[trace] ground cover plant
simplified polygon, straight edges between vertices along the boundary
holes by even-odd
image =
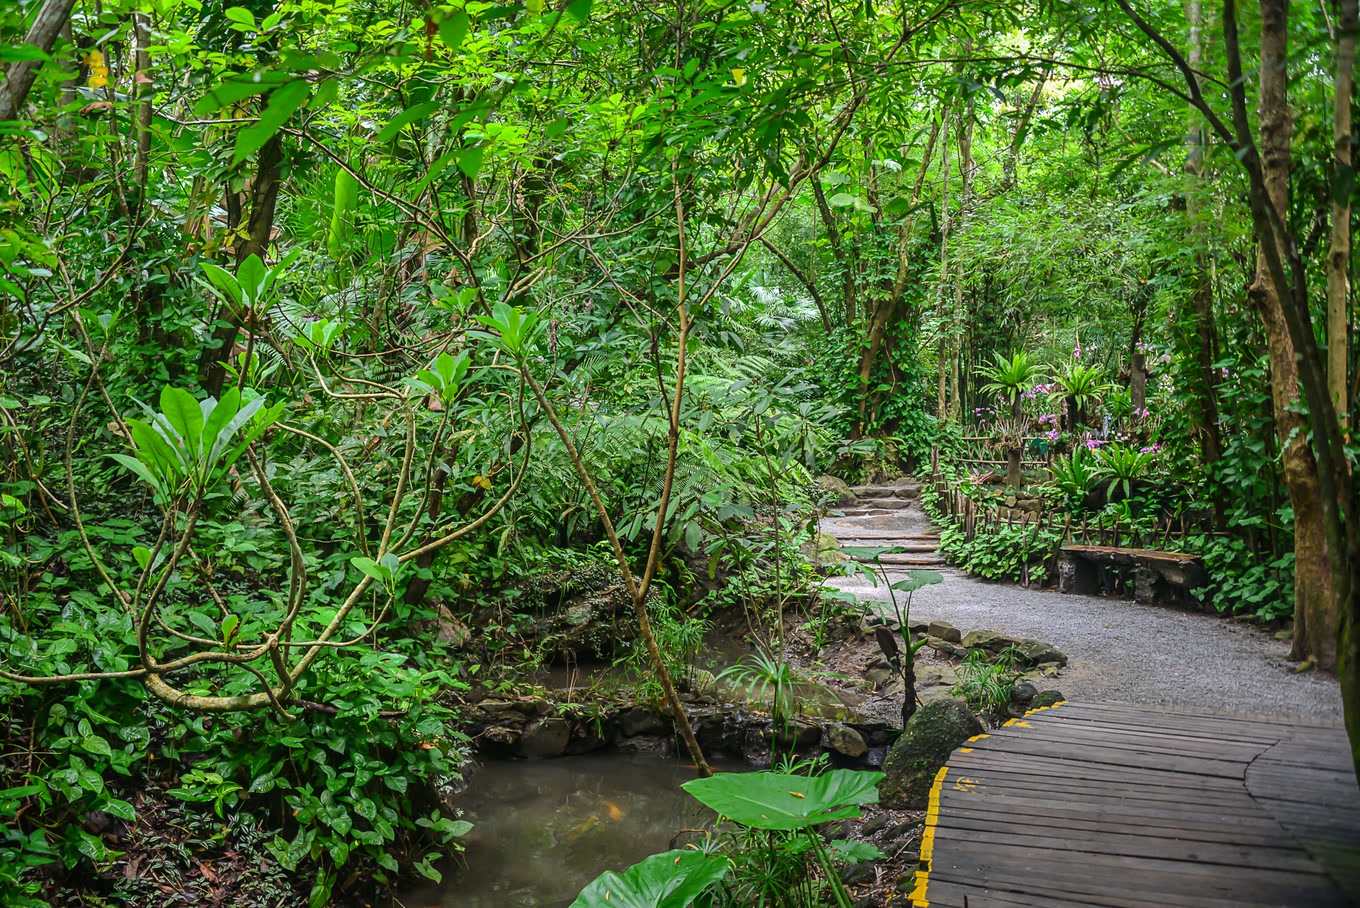
[[[839,613],[820,593],[819,514],[841,504],[840,485],[932,473],[987,520],[948,514],[934,486],[924,493],[949,558],[994,581],[1051,583],[1055,549],[1079,534],[1201,555],[1209,582],[1196,594],[1222,612],[1291,629],[1294,663],[1340,675],[1351,736],[1360,743],[1360,525],[1357,513],[1352,262],[1354,0],[1321,6],[1088,3],[641,3],[617,0],[434,3],[0,0],[0,905],[113,899],[131,888],[152,841],[172,856],[202,840],[260,870],[239,902],[362,900],[434,864],[469,831],[447,800],[471,747],[462,717],[486,696],[517,696],[578,648],[621,666],[643,700],[666,706],[701,777],[708,763],[684,716],[706,627],[728,621],[761,653],[734,673],[769,688],[781,720],[790,718],[787,626],[808,625],[821,648]],[[739,854],[772,856],[772,878],[823,879],[805,898],[840,904],[830,863],[761,833]],[[760,886],[712,889],[712,863],[684,856],[698,889],[754,904]]]

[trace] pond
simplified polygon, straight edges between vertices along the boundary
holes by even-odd
[[[678,831],[711,825],[715,815],[681,789],[680,784],[696,777],[689,761],[611,754],[570,757],[534,762],[494,762],[476,770],[458,804],[474,827],[463,840],[466,850],[442,864],[443,882],[416,886],[400,894],[399,903],[409,908],[567,908],[585,885],[606,869],[620,871],[649,855],[669,849]]]

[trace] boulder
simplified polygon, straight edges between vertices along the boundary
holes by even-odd
[[[565,757],[589,753],[602,749],[609,743],[597,731],[593,724],[582,724],[573,726],[569,743],[564,752]]]
[[[867,861],[862,863],[848,864],[843,868],[840,875],[841,881],[847,885],[853,885],[861,883],[871,883],[877,881],[877,866],[875,862]]]
[[[1017,644],[1019,640],[992,629],[973,630],[963,636],[959,642],[965,649],[985,649],[991,652],[995,653]]]
[[[559,756],[566,750],[571,738],[571,728],[566,720],[557,716],[549,716],[527,727],[512,748],[512,752],[515,756],[532,759],[538,759]]]
[[[454,616],[445,605],[440,604],[436,607],[437,619],[437,641],[455,648],[460,648],[467,644],[471,636],[471,632],[467,625]]]
[[[847,507],[856,503],[858,498],[847,482],[836,477],[828,475],[821,475],[816,481],[817,486],[834,497],[837,505],[841,507]]]
[[[867,669],[864,673],[864,677],[872,684],[875,689],[881,688],[897,676],[890,668],[876,668]]]
[[[942,621],[933,621],[926,628],[926,635],[954,644],[959,644],[962,640],[962,633],[950,623]]]
[[[1038,695],[1038,689],[1028,681],[1020,681],[1012,687],[1010,698],[1011,703],[1021,709],[1027,709]]]
[[[1061,702],[1065,702],[1065,698],[1061,692],[1054,690],[1046,690],[1039,693],[1034,699],[1031,704],[1031,709],[1035,709],[1054,706]]]
[[[924,821],[923,818],[900,822],[888,828],[882,838],[884,842],[889,842],[906,837],[922,827]]]
[[[968,650],[961,645],[949,642],[938,638],[928,637],[926,642],[931,649],[949,656],[963,656],[967,654]]]
[[[619,740],[616,745],[618,751],[623,754],[634,755],[661,756],[671,756],[674,752],[674,743],[672,738],[659,736],[641,736]]]
[[[800,546],[800,551],[811,564],[819,568],[833,568],[848,560],[848,556],[841,550],[835,537],[827,533],[819,531],[811,538]]]
[[[828,730],[828,737],[831,749],[838,753],[851,758],[857,758],[864,755],[869,749],[867,744],[858,731],[847,726],[838,724],[830,726]]]
[[[492,726],[485,729],[474,739],[479,750],[493,756],[506,756],[518,741],[521,735],[520,731],[512,727],[506,726]]]
[[[893,821],[889,814],[883,813],[867,821],[861,826],[859,834],[861,838],[866,838],[873,835],[886,827]]]
[[[916,680],[918,688],[944,685],[951,686],[958,683],[957,672],[953,666],[947,663],[938,663],[933,662],[924,664],[917,663],[915,670]]]
[[[934,778],[954,750],[972,736],[983,733],[983,727],[966,705],[954,699],[939,699],[927,703],[914,714],[898,739],[892,746],[884,765],[885,778],[878,785],[881,802],[887,808],[921,810],[926,809]]]
[[[620,714],[617,718],[619,733],[626,738],[630,738],[642,735],[652,736],[667,735],[672,732],[672,723],[667,719],[644,707],[635,706]]]
[[[1035,666],[1047,663],[1055,663],[1060,666],[1065,666],[1068,662],[1068,657],[1063,653],[1050,644],[1035,640],[1022,640],[1015,644],[1015,649],[1026,665]]]
[[[790,750],[801,752],[807,751],[818,746],[821,742],[822,730],[820,725],[801,719],[797,719],[789,723],[776,726],[774,733],[774,741],[779,750],[786,752]]]

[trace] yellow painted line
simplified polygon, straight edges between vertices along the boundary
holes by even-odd
[[[929,908],[928,891],[929,876],[932,865],[934,839],[940,811],[940,795],[949,767],[942,766],[935,777],[930,793],[920,849],[920,865],[914,876],[914,886],[907,900],[913,908]],[[954,790],[970,792],[980,787],[977,780],[961,777],[956,779]],[[1030,723],[1012,719],[1005,723],[1005,728],[1014,724],[1020,727],[1033,728]],[[1026,716],[1062,705],[1065,700],[1048,707],[1042,707],[1027,711]],[[968,744],[990,737],[984,733],[968,738]],[[958,753],[970,753],[974,749],[970,747],[961,747]]]
[[[1042,711],[1054,709],[1068,702],[1069,701],[1063,700],[1049,706],[1040,707],[1029,710],[1025,713],[1026,717]]]
[[[1003,727],[1009,727],[1016,723],[1018,719],[1012,718],[1003,723]]]
[[[913,908],[928,908],[927,892],[936,826],[938,822],[940,793],[949,768],[946,764],[939,770],[935,778],[930,792],[927,813],[920,847],[920,868],[915,872],[914,887],[908,898]]]

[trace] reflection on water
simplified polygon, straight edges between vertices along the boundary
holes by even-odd
[[[605,870],[621,871],[646,856],[669,849],[672,838],[682,829],[709,825],[714,815],[678,787],[696,775],[684,762],[638,757],[590,755],[534,762],[492,763],[476,771],[459,803],[474,828],[463,840],[467,851],[440,868],[444,875],[441,885],[427,884],[403,893],[399,901],[408,908],[567,908],[585,885]]]

